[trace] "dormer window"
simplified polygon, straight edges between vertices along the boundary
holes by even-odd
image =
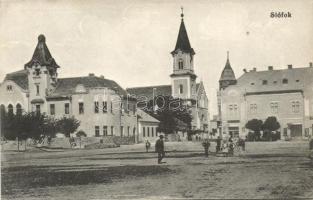
[[[179,69],[183,69],[184,68],[183,64],[183,60],[181,59],[179,59],[178,64]]]
[[[284,84],[288,84],[288,79],[283,79],[282,82]]]

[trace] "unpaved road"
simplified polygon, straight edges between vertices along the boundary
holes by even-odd
[[[168,162],[158,166],[155,153],[145,153],[143,144],[122,147],[115,149],[91,150],[74,150],[62,152],[46,152],[34,151],[21,153],[13,152],[2,152],[2,181],[1,190],[3,199],[173,199],[177,198],[190,199],[234,198],[239,199],[264,198],[313,198],[313,163],[308,158],[308,142],[247,143],[247,152],[242,152],[233,157],[216,157],[212,152],[208,158],[204,158],[200,143],[186,142],[179,143],[166,143],[167,156],[164,161]],[[214,145],[210,148],[213,152]]]

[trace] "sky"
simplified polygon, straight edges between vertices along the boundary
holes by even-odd
[[[87,1],[73,0],[30,0],[26,1],[18,0],[0,0],[0,80],[4,80],[5,74],[23,69],[24,64],[30,60],[37,43],[37,36],[44,33],[49,50],[56,61],[61,67],[58,72],[60,78],[65,77],[85,76],[92,73],[114,80],[125,88],[130,87],[171,84],[169,76],[172,72],[172,57],[170,53],[174,49],[180,24],[181,5],[184,9],[184,20],[191,45],[196,53],[194,58],[195,72],[198,76],[197,81],[203,80],[210,103],[210,117],[217,113],[216,94],[219,79],[226,62],[227,51],[230,51],[230,62],[237,78],[241,76],[244,68],[248,69],[266,70],[268,65],[278,69],[287,68],[288,63],[298,67],[307,67],[313,60],[313,0],[301,0],[297,1],[265,0],[260,1],[252,0],[178,0],[167,1],[163,0],[131,0],[127,1],[103,0],[91,0]],[[291,12],[291,18],[270,18],[271,12]]]

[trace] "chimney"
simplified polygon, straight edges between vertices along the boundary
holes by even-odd
[[[292,65],[290,63],[288,66],[288,69],[292,69]]]
[[[89,77],[94,77],[96,75],[93,73],[89,73]]]
[[[104,75],[100,75],[100,78],[104,79]]]
[[[311,61],[309,64],[309,67],[313,68],[311,67],[313,67],[313,63]]]
[[[268,66],[268,70],[271,71],[273,70],[273,66]]]
[[[244,73],[247,73],[247,69],[245,67],[243,70]]]

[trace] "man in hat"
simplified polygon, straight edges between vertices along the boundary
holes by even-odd
[[[155,150],[158,154],[158,164],[159,164],[163,163],[161,162],[164,156],[165,156],[164,147],[164,142],[163,140],[164,136],[162,135],[158,136],[161,137],[156,141],[155,146]]]

